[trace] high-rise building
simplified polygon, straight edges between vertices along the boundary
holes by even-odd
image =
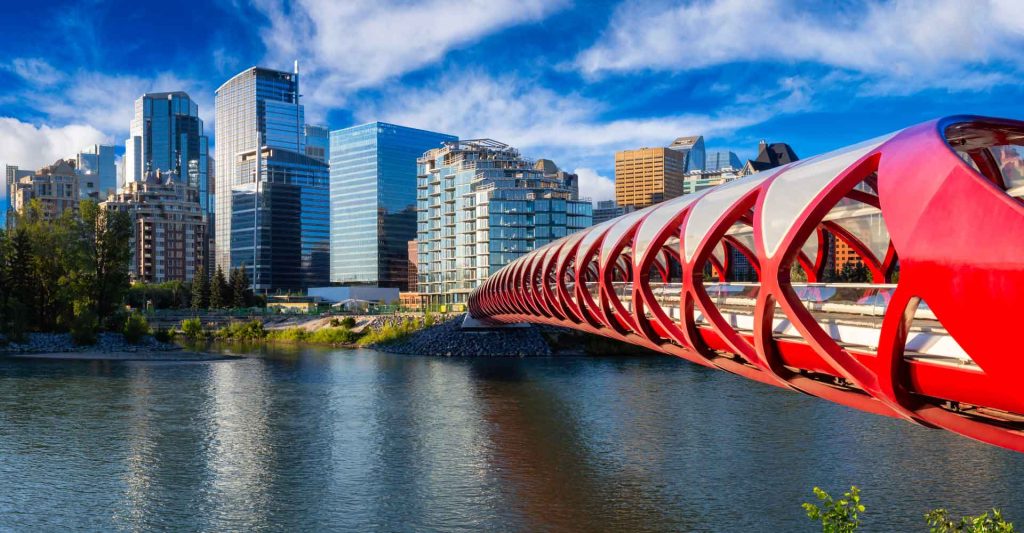
[[[43,218],[49,220],[57,218],[67,211],[77,211],[80,200],[78,178],[74,160],[58,160],[53,164],[43,168],[30,175],[22,176],[14,183],[10,192],[10,204],[12,209],[19,214],[24,214],[32,200],[37,200],[40,204]]]
[[[418,291],[418,269],[417,265],[418,261],[418,249],[416,240],[409,240],[407,249],[409,265],[408,287],[407,291],[414,292]]]
[[[130,266],[130,274],[133,281],[156,283],[176,280],[187,281],[192,279],[200,267],[205,267],[208,248],[206,244],[208,216],[200,203],[199,190],[186,181],[182,181],[174,174],[157,171],[130,182],[118,193],[100,204],[103,209],[127,212],[134,228],[131,243],[132,256]]]
[[[617,205],[643,208],[682,195],[687,155],[682,151],[662,147],[620,151],[615,153],[615,200]]]
[[[304,110],[300,101],[297,66],[292,73],[257,67],[249,68],[224,83],[216,92],[216,137],[217,141],[216,182],[216,264],[224,269],[246,267],[255,290],[262,292],[289,291],[327,284],[329,279],[329,177],[327,164],[307,155]]]
[[[712,171],[695,172],[687,175],[684,181],[684,194],[690,194],[720,185],[740,177],[739,171],[728,167],[723,169]]]
[[[617,206],[614,200],[606,200],[597,202],[593,209],[593,214],[592,223],[596,225],[618,217],[631,212],[635,211],[635,207],[631,206]]]
[[[29,170],[21,170],[17,165],[5,165],[5,193],[6,199],[3,211],[5,221],[8,226],[12,224],[14,213],[14,202],[15,186],[21,178],[33,175],[35,171]]]
[[[719,150],[707,152],[705,168],[705,171],[712,172],[730,169],[738,171],[743,167],[736,153],[731,151]]]
[[[444,142],[444,146],[426,152],[418,161],[417,196],[417,241],[419,281],[418,288],[428,309],[463,310],[469,293],[497,270],[529,251],[591,225],[592,207],[589,201],[580,201],[574,191],[577,176],[558,171],[556,166],[538,165],[521,157],[517,150],[505,144],[488,139]]]
[[[198,113],[198,105],[183,91],[144,94],[135,101],[134,115],[130,125],[130,136],[126,143],[126,150],[123,163],[125,184],[142,179],[152,172],[172,173],[187,180],[189,185],[197,189],[202,207],[208,212],[211,208],[209,177],[208,138],[204,133],[203,122]]]
[[[677,151],[685,155],[685,166],[684,173],[696,171],[703,171],[705,168],[705,149],[703,136],[692,136],[680,137],[674,140],[669,147],[672,150]]]
[[[417,160],[425,151],[442,146],[442,142],[458,140],[455,136],[379,122],[374,122],[330,132],[331,214],[331,282],[345,284],[361,284],[398,288],[404,292],[408,287],[408,241],[416,238],[416,192]]]
[[[99,201],[105,200],[107,196],[115,193],[118,187],[117,182],[115,159],[115,146],[97,145],[87,146],[76,155],[76,169],[79,175],[79,190],[81,198],[89,198]]]
[[[306,155],[325,163],[329,163],[329,155],[330,151],[329,142],[329,131],[327,127],[314,125],[306,124],[304,129],[306,138],[305,151]]]

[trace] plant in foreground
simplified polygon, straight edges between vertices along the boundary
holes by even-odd
[[[1013,524],[1005,520],[998,509],[993,509],[991,517],[988,512],[977,516],[967,516],[960,518],[959,523],[953,520],[946,509],[936,509],[925,514],[925,519],[930,528],[930,533],[1010,533],[1014,532]]]
[[[123,330],[124,339],[129,343],[136,344],[141,341],[142,337],[150,333],[150,329],[146,319],[140,312],[134,312],[127,317]]]
[[[859,489],[855,486],[851,486],[850,491],[845,493],[841,499],[835,500],[825,491],[818,487],[812,488],[821,505],[810,503],[803,503],[802,506],[810,520],[821,521],[823,533],[853,533],[860,525],[859,513],[865,512],[865,507],[861,502]]]

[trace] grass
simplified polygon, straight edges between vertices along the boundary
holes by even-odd
[[[376,328],[368,328],[368,331],[356,342],[360,346],[365,346],[394,343],[407,337],[423,327],[418,322],[411,318],[407,318],[399,324],[388,323]]]

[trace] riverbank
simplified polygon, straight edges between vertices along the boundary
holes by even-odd
[[[96,342],[91,345],[76,345],[69,333],[29,333],[23,342],[9,342],[0,346],[0,357],[29,359],[119,361],[206,361],[226,359],[223,355],[186,351],[182,347],[172,343],[161,342],[150,336],[145,336],[135,344],[127,342],[122,334],[106,332],[97,335]]]

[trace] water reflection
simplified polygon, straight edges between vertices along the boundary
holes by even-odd
[[[869,502],[868,531],[919,529],[925,509],[942,505],[964,514],[999,505],[1018,521],[1024,520],[1024,457],[954,436],[867,414],[689,365],[668,357],[600,359],[454,360],[389,356],[371,351],[267,350],[248,360],[202,364],[0,362],[0,529],[355,530],[566,531],[570,530],[737,531],[789,530],[806,526],[799,506],[813,486],[861,485]]]

